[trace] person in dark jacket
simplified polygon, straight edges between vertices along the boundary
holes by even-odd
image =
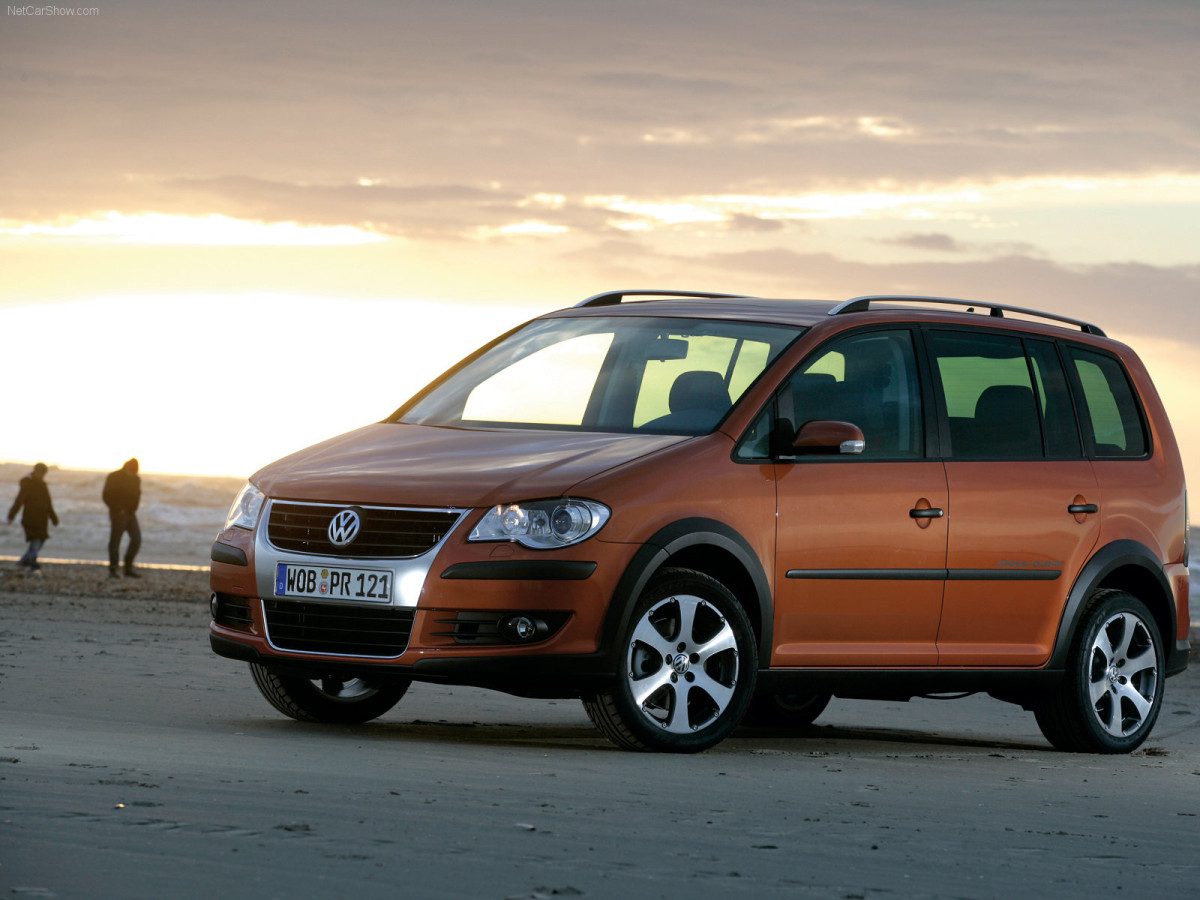
[[[110,563],[109,578],[118,577],[119,571],[118,565],[121,541],[124,534],[128,533],[129,539],[124,558],[124,572],[127,577],[141,577],[134,567],[134,560],[141,544],[141,534],[136,514],[141,494],[138,459],[134,458],[125,462],[122,468],[109,474],[106,479],[102,496],[110,514],[111,528],[108,550]]]
[[[17,498],[8,512],[7,521],[11,525],[19,511],[23,510],[21,522],[29,547],[17,564],[36,573],[41,567],[37,561],[38,553],[49,536],[49,521],[58,527],[59,521],[53,507],[48,487],[44,480],[49,467],[39,461],[30,474],[21,479]]]

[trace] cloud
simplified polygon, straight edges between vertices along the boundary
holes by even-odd
[[[1071,268],[1045,259],[1019,255],[951,262],[876,263],[843,259],[831,254],[808,254],[777,248],[750,252],[708,254],[687,259],[685,265],[694,271],[699,265],[757,285],[752,291],[781,296],[813,296],[836,299],[871,293],[923,294],[989,301],[1037,309],[1091,321],[1110,334],[1155,336],[1166,334],[1179,341],[1200,342],[1200,265],[1165,267],[1119,263]],[[1146,316],[1148,307],[1155,311],[1152,318]]]
[[[287,8],[216,2],[199,6],[125,2],[77,29],[10,16],[0,37],[0,113],[13,140],[0,153],[0,209],[58,214],[79,195],[104,195],[128,173],[157,180],[240,177],[329,185],[364,177],[392,184],[473,184],[497,181],[515,193],[735,193],[759,182],[782,190],[859,189],[888,179],[913,185],[1024,176],[1195,171],[1200,138],[1188,110],[1200,8],[1188,0],[1147,0],[1127,6],[1091,0],[933,3],[871,2],[692,2],[682,17],[676,4],[657,0],[572,4],[542,0],[336,4],[304,0]]]
[[[198,6],[130,0],[75,29],[11,16],[0,33],[0,115],[11,138],[0,146],[0,209],[7,220],[34,224],[107,215],[162,214],[353,229],[418,242],[521,242],[557,259],[605,245],[596,262],[653,275],[729,270],[744,256],[787,274],[777,285],[896,290],[989,273],[988,291],[1013,274],[983,269],[1001,256],[1030,275],[1020,290],[1037,293],[1052,283],[1083,303],[1102,270],[1068,266],[1068,259],[1109,260],[1119,268],[1171,244],[1178,259],[1190,259],[1197,190],[1155,189],[1157,207],[1129,216],[1151,175],[1200,179],[1200,120],[1190,113],[1200,7],[1190,0],[1150,0],[1124,5],[1093,0],[921,3],[888,0],[688,2],[620,0],[597,4],[534,0],[413,0],[339,5],[300,0],[283,17],[275,6],[218,0]],[[1118,268],[1106,271],[1107,281],[1134,289],[1154,278]],[[869,265],[880,240],[908,262]],[[1186,269],[1157,266],[1172,297]],[[1131,249],[1151,220],[1164,236]],[[1129,184],[1111,210],[1102,205],[1122,181]],[[513,267],[535,272],[542,258],[532,254]],[[822,275],[811,278],[790,263],[799,258]],[[1078,189],[1086,177],[1103,185],[1090,196]]]
[[[344,246],[377,242],[385,239],[378,234],[344,225],[324,226],[300,225],[293,222],[268,223],[240,220],[217,215],[199,217],[150,214],[129,216],[116,213],[110,213],[101,216],[64,222],[60,224],[4,226],[0,221],[0,235],[20,237],[48,237],[90,241],[161,245],[206,246]]]
[[[180,192],[232,215],[262,221],[292,221],[323,225],[347,224],[387,235],[413,238],[442,239],[458,236],[477,226],[499,227],[528,218],[528,213],[520,208],[521,195],[491,188],[457,184],[397,186],[379,183],[298,184],[259,178],[228,177],[212,179],[177,179],[163,185],[164,190]]]
[[[734,213],[729,218],[727,226],[730,230],[765,233],[781,231],[788,227],[781,220],[767,218],[757,215]],[[810,230],[808,226],[802,224],[794,227],[803,230]]]
[[[744,98],[752,90],[744,85],[732,80],[701,77],[683,77],[647,70],[634,71],[609,71],[584,75],[580,81],[598,86],[606,96],[621,94],[678,98],[688,96],[709,100],[714,97]]]
[[[878,239],[877,243],[925,252],[952,254],[972,254],[985,257],[1018,257],[1022,256],[1045,257],[1033,244],[1026,242],[965,242],[949,234],[934,232],[928,233],[906,233],[893,238]]]
[[[966,252],[967,248],[949,235],[938,233],[924,233],[922,234],[907,234],[896,238],[883,240],[882,243],[922,250],[926,250],[950,253],[959,253]]]

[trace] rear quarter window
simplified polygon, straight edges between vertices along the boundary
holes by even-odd
[[[1148,446],[1140,406],[1131,384],[1122,364],[1115,357],[1078,347],[1070,347],[1069,352],[1083,397],[1081,416],[1084,426],[1085,438],[1090,436],[1094,453],[1096,457],[1120,458],[1141,457],[1147,454]]]

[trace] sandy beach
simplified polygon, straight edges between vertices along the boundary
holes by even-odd
[[[1089,896],[1104,890],[1178,895],[1195,885],[1197,868],[1188,856],[1196,808],[1190,784],[1200,772],[1200,666],[1168,681],[1160,720],[1145,747],[1130,756],[1102,757],[1052,752],[1029,713],[982,695],[950,703],[927,700],[893,703],[835,700],[816,725],[801,732],[743,726],[717,749],[687,759],[621,752],[599,735],[576,701],[532,701],[478,689],[415,683],[395,710],[363,728],[300,725],[275,713],[254,689],[244,664],[214,656],[207,644],[208,552],[240,480],[148,475],[144,480],[142,578],[109,578],[106,565],[107,520],[99,495],[103,472],[51,471],[48,479],[60,518],[37,574],[18,570],[13,561],[23,547],[18,525],[0,534],[0,659],[0,889],[31,896],[109,898],[164,895],[189,899],[300,896],[537,898],[553,896],[764,896],[860,897],[902,889],[905,896],[938,900],[1057,889],[1065,896]],[[0,466],[0,482],[14,486],[27,467]]]
[[[525,900],[557,896],[602,898],[871,897],[892,894],[916,900],[984,899],[1017,893],[1068,897],[1188,895],[1200,871],[1193,852],[1200,750],[1200,667],[1168,681],[1161,718],[1145,747],[1130,756],[1103,757],[1051,751],[1028,712],[981,695],[950,703],[834,701],[815,726],[800,731],[744,727],[712,751],[687,757],[621,752],[598,734],[578,702],[528,700],[477,689],[416,683],[393,711],[363,727],[302,725],[273,711],[255,689],[244,664],[218,657],[208,648],[204,572],[150,570],[142,580],[108,579],[100,566],[48,566],[41,577],[0,577],[0,894],[105,900],[160,896],[184,900],[336,897]]]

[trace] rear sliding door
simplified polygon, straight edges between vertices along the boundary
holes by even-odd
[[[934,373],[935,389],[943,418],[942,443],[949,494],[947,517],[947,579],[937,644],[939,666],[1037,666],[1048,661],[1072,579],[1098,541],[1100,490],[1090,462],[1085,457],[1057,343],[993,330],[968,331],[929,329],[927,335]]]

